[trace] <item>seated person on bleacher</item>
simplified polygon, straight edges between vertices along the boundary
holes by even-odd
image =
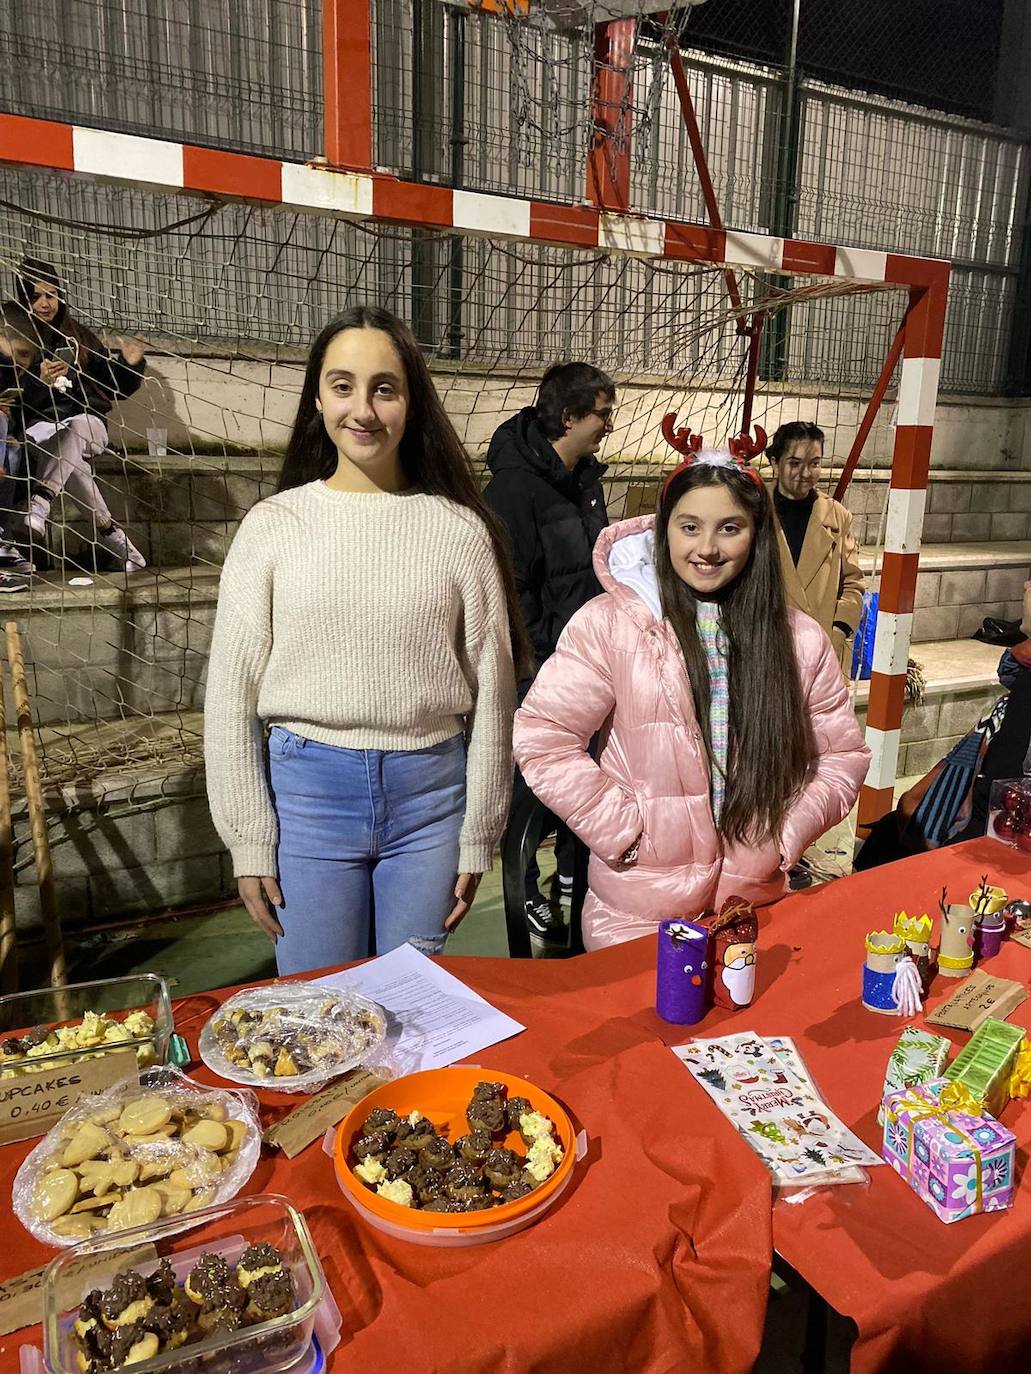
[[[23,421],[27,440],[31,493],[24,521],[30,539],[42,540],[54,498],[64,491],[95,520],[97,541],[112,555],[121,571],[132,572],[146,567],[145,559],[115,522],[98,487],[89,459],[101,453],[109,442],[105,420],[115,402],[133,394],[141,385],[145,365],[143,345],[137,340],[118,339],[116,348],[108,349],[92,330],[73,317],[68,309],[55,269],[48,263],[26,257],[15,276],[18,299],[30,314],[30,341],[39,350],[39,364],[24,380]]]
[[[14,591],[27,589],[26,576],[34,571],[32,564],[6,533],[14,514],[20,507],[15,479],[19,476],[23,463],[24,447],[22,443],[21,380],[36,361],[36,355],[28,342],[26,313],[19,306],[9,302],[0,309],[0,469],[0,591]]]
[[[1009,690],[945,758],[899,799],[895,809],[875,823],[853,866],[860,871],[943,846],[983,836],[987,831],[991,783],[1003,779],[1018,778],[1031,771],[1031,580],[1025,584],[1019,633],[1025,637],[1004,652],[999,667],[999,681]]]

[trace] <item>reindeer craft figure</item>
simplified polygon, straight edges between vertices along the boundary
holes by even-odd
[[[947,890],[943,887],[939,905],[942,916],[942,922],[938,954],[938,969],[942,976],[953,978],[963,977],[972,970],[974,959],[974,939],[975,913],[968,904],[947,904]]]

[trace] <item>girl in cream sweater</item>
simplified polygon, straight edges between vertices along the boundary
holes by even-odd
[[[509,800],[515,680],[512,649],[521,660],[524,642],[509,563],[495,521],[482,502],[465,453],[435,391],[429,372],[409,328],[382,309],[358,306],[328,324],[313,344],[277,493],[253,507],[242,523],[223,570],[209,669],[205,716],[207,783],[212,816],[233,860],[241,897],[255,922],[275,940],[279,973],[297,973],[385,952],[407,941],[436,954],[468,910],[505,822]]]

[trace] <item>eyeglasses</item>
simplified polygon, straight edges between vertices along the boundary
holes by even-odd
[[[614,408],[610,406],[599,410],[592,410],[587,413],[598,418],[607,424],[612,422],[615,413]]]

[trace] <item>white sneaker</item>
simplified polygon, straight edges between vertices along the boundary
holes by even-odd
[[[37,493],[31,497],[24,519],[26,528],[31,531],[33,535],[40,539],[44,537],[47,523],[50,517],[51,503],[49,498]]]
[[[35,573],[35,568],[33,564],[16,545],[0,542],[0,574],[13,573],[28,575]]]
[[[129,573],[146,569],[146,560],[121,528],[115,527],[106,533],[97,534],[100,544],[112,554],[120,565],[120,570]]]

